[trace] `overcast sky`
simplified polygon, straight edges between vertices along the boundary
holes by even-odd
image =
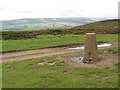
[[[0,3],[0,20],[8,20],[12,19],[27,18],[46,18],[69,17],[117,17],[118,15],[118,1],[120,0],[1,0]]]

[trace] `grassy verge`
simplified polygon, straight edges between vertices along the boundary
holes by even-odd
[[[66,45],[79,44],[83,44],[84,42],[85,35],[41,35],[36,38],[23,40],[2,40],[3,50],[1,51],[5,52],[10,51],[27,50],[37,49],[49,47],[60,46]],[[98,34],[97,37],[97,42],[107,42],[114,41],[118,41],[118,35],[116,34]]]

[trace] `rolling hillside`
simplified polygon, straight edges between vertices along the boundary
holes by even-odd
[[[3,20],[2,23],[2,30],[5,31],[18,31],[33,30],[38,30],[53,29],[61,29],[70,28],[76,26],[82,25],[94,22],[102,20],[105,20],[109,18],[24,18],[24,19],[8,20]]]
[[[110,20],[106,20],[92,23],[80,26],[72,27],[74,28],[62,29],[56,29],[40,30],[24,31],[13,31],[15,32],[11,31],[3,31],[2,34],[2,39],[20,39],[33,38],[37,37],[39,35],[49,35],[47,34],[51,35],[66,34],[83,34],[93,32],[93,33],[102,34],[117,34],[119,33],[118,22],[120,22],[120,20],[118,19],[114,19]]]
[[[69,29],[71,30],[79,32],[90,32],[103,33],[117,33],[118,31],[118,22],[120,22],[120,19],[112,19],[110,20],[99,21],[97,22],[86,24],[87,25],[77,26]]]

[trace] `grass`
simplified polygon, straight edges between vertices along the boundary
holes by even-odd
[[[81,44],[85,43],[84,42],[85,35],[41,35],[36,38],[23,40],[2,40],[2,46],[3,44],[2,51],[2,52],[15,51],[24,50],[28,50],[37,49],[49,47],[61,46],[66,45]],[[97,37],[97,42],[107,42],[114,41],[118,41],[118,35],[116,34],[98,34]]]
[[[66,54],[60,54],[62,55],[58,55],[49,57],[44,57],[33,59],[18,61],[3,63],[2,68],[3,73],[2,75],[3,83],[2,81],[3,88],[118,88],[118,70],[117,66],[116,68],[73,68],[68,66],[65,62],[58,59],[56,58],[61,57],[62,57]],[[51,62],[49,61],[56,63],[53,65],[40,65],[37,63],[45,62],[47,61],[49,63]],[[120,65],[120,63],[115,63],[116,66]],[[116,48],[112,48],[113,52],[115,49]],[[110,47],[108,50],[109,53],[110,52],[112,51],[109,51]],[[103,51],[105,50],[101,51],[99,52],[105,52]],[[100,53],[103,54],[105,53]],[[115,52],[114,54],[116,54]]]
[[[99,50],[99,54],[111,54],[109,53],[114,54],[120,54],[120,47],[109,47],[107,48],[106,48]]]

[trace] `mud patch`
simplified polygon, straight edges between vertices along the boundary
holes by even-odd
[[[103,55],[99,55],[99,60],[95,62],[89,63],[83,63],[79,62],[81,63],[69,60],[71,59],[71,58],[83,56],[84,55],[80,53],[76,53],[74,54],[70,54],[60,58],[60,59],[65,61],[65,63],[66,63],[71,67],[77,68],[78,66],[78,68],[80,67],[83,68],[81,67],[86,67],[90,68],[88,67],[93,68],[99,68],[103,67],[108,68],[116,68],[116,65],[113,63],[118,63],[118,55],[110,54]]]
[[[67,70],[69,71],[64,72],[64,74],[68,74],[72,73],[72,70]]]

